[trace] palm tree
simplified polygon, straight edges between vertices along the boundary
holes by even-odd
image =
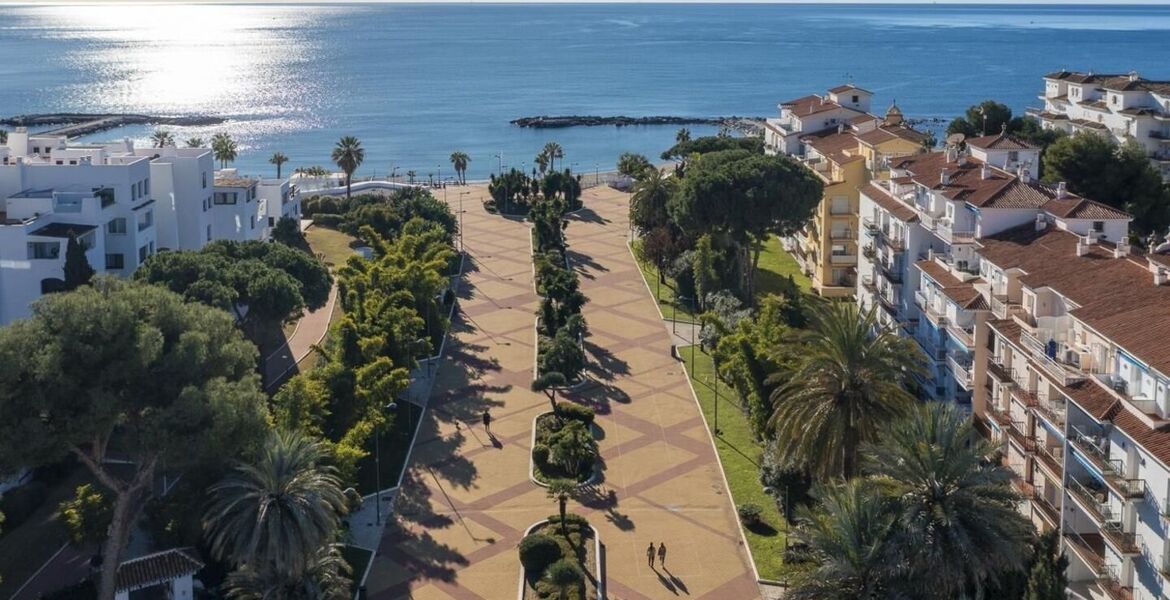
[[[667,213],[667,203],[674,193],[677,186],[677,178],[664,176],[662,172],[656,168],[651,167],[645,171],[641,177],[635,181],[629,207],[630,219],[635,226],[644,231],[648,231],[669,224],[669,217]]]
[[[555,170],[555,166],[556,160],[562,159],[564,156],[563,148],[556,142],[549,141],[543,148],[542,153],[546,155],[549,161],[549,170]]]
[[[414,184],[416,175],[417,175],[416,171],[412,170],[408,170],[406,174],[407,174],[409,184],[412,185]]]
[[[162,148],[166,146],[174,145],[174,135],[169,131],[159,129],[153,132],[150,138],[152,141],[153,147],[158,148]]]
[[[994,460],[998,449],[975,432],[972,420],[953,405],[938,403],[918,406],[909,417],[887,428],[880,443],[866,445],[865,471],[875,477],[895,506],[899,545],[907,556],[911,577],[928,578],[944,598],[980,596],[986,584],[998,582],[1002,575],[1023,570],[1032,540],[1030,523],[1017,510],[1019,498],[1010,485],[1011,471]]]
[[[364,160],[364,151],[359,140],[353,136],[344,136],[337,143],[332,152],[331,158],[346,175],[346,196],[348,201],[351,195],[351,187],[352,175]]]
[[[335,468],[326,464],[328,450],[321,442],[297,432],[277,432],[268,441],[255,464],[242,465],[209,489],[211,502],[202,522],[213,552],[220,559],[247,566],[258,573],[273,574],[295,581],[312,570],[321,548],[331,543],[336,533],[340,518],[346,511],[346,500]]]
[[[690,141],[691,137],[691,133],[689,129],[684,127],[679,129],[676,133],[676,139],[675,137],[676,144]]]
[[[7,130],[0,129],[0,143],[6,143],[8,138],[8,134]]]
[[[860,444],[873,440],[908,409],[914,400],[902,385],[908,376],[922,371],[923,359],[915,344],[879,326],[873,309],[862,316],[854,303],[824,303],[814,308],[811,327],[804,331],[798,364],[793,368],[771,374],[767,383],[776,386],[770,396],[774,409],[768,424],[777,437],[779,451],[783,459],[808,466],[812,475],[821,479],[842,476],[849,479],[857,475]]]
[[[277,170],[276,178],[281,180],[282,165],[289,161],[287,156],[280,152],[275,152],[269,159],[268,163],[275,165]]]
[[[227,597],[233,600],[343,600],[350,597],[351,580],[347,575],[351,574],[351,568],[342,555],[338,544],[328,544],[320,548],[314,556],[305,573],[299,577],[289,577],[272,570],[258,570],[246,565],[230,573],[225,580],[224,587]]]
[[[572,495],[576,492],[577,486],[576,482],[565,479],[557,479],[550,482],[547,489],[547,494],[549,498],[557,500],[558,504],[560,519],[560,526],[562,533],[565,533],[567,512],[567,502]]]
[[[579,588],[583,580],[583,575],[577,565],[567,559],[562,559],[548,566],[545,573],[544,580],[550,590],[556,593],[559,600],[566,600],[571,592]]]
[[[549,165],[550,159],[546,152],[543,151],[534,157],[534,162],[535,166],[533,170],[533,175],[535,178],[537,167],[542,175],[549,169]]]
[[[185,145],[189,148],[198,148],[203,147],[204,143],[204,139],[200,137],[193,137],[186,140]]]
[[[894,544],[895,522],[887,504],[874,488],[873,483],[863,479],[857,479],[843,484],[822,486],[815,494],[819,501],[814,508],[802,508],[798,526],[791,534],[807,548],[815,567],[796,576],[785,596],[788,600],[866,600],[891,597],[901,577],[898,550]]]
[[[465,153],[461,151],[451,153],[450,160],[462,184],[466,184],[465,174],[468,164],[472,159]]]
[[[216,133],[212,138],[211,144],[215,159],[221,162],[221,168],[226,168],[226,164],[233,161],[237,158],[238,148],[236,142],[226,133]]]

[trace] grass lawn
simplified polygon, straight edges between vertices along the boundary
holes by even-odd
[[[365,574],[367,566],[373,557],[373,552],[356,546],[346,545],[341,550],[342,556],[351,569],[349,577],[352,580],[350,597],[356,597],[358,590],[362,583],[362,578]]]
[[[384,490],[396,486],[405,462],[415,427],[419,425],[422,409],[410,402],[400,401],[398,414],[393,418],[391,427],[381,431],[381,436],[377,442],[380,455],[381,476],[380,483]],[[365,448],[370,454],[358,462],[358,490],[363,496],[376,493],[378,480],[376,466],[375,440],[372,436]]]
[[[760,578],[781,581],[784,577],[783,552],[785,548],[786,526],[774,499],[764,492],[758,478],[758,464],[763,450],[762,445],[754,440],[746,416],[727,399],[731,397],[729,388],[720,387],[719,426],[721,433],[715,437],[715,443],[735,506],[751,503],[761,506],[764,526],[753,528],[743,528],[744,536],[749,544]],[[680,356],[684,358],[688,373],[696,377],[691,382],[709,426],[714,427],[715,398],[713,361],[710,356],[697,350],[692,364],[690,348],[679,348]]]
[[[665,283],[659,284],[657,269],[652,265],[642,260],[639,255],[641,240],[634,240],[633,245],[634,255],[644,279],[650,287],[651,295],[656,297],[659,307],[665,319],[675,318],[680,322],[695,322],[695,317],[688,302],[678,300],[674,282],[668,277]]]
[[[337,230],[317,225],[313,225],[304,232],[307,241],[315,254],[322,256],[324,262],[332,269],[340,268],[349,256],[355,254],[354,248],[362,245],[358,240]]]
[[[779,238],[772,236],[766,244],[759,261],[757,273],[757,294],[779,293],[782,288],[781,277],[787,277],[791,276],[801,290],[807,293],[811,291],[811,280],[803,273],[794,258],[782,248]]]
[[[68,538],[68,531],[58,517],[57,510],[59,503],[73,497],[77,486],[94,482],[92,475],[83,467],[78,467],[47,490],[46,498],[40,507],[20,526],[5,530],[0,540],[0,598],[8,598],[32,576],[61,546]]]

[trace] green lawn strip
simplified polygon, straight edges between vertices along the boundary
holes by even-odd
[[[696,319],[688,301],[678,301],[674,281],[668,276],[666,282],[659,284],[658,273],[656,267],[644,261],[639,255],[640,240],[634,240],[633,245],[634,256],[644,279],[649,286],[652,296],[656,297],[659,307],[665,319],[675,319],[680,322],[695,322]]]
[[[355,248],[363,245],[355,238],[337,230],[318,225],[314,225],[305,231],[305,237],[314,253],[321,256],[323,261],[334,270],[344,265],[348,257],[355,254]]]
[[[381,479],[380,483],[383,490],[396,486],[405,463],[414,432],[420,422],[422,409],[411,402],[398,401],[399,409],[393,417],[390,428],[381,430],[376,454],[375,437],[371,436],[365,448],[369,454],[358,461],[358,490],[363,496],[375,493],[377,489],[377,476],[376,465],[380,462],[375,458],[380,452]]]
[[[749,544],[760,578],[780,581],[784,576],[783,553],[785,548],[786,526],[774,499],[765,493],[759,481],[758,467],[763,448],[753,437],[746,416],[731,400],[731,390],[721,385],[720,389],[719,426],[721,434],[715,437],[715,444],[736,507],[750,502],[761,507],[763,520],[769,528],[743,528],[744,536]],[[679,355],[684,359],[688,373],[694,376],[691,382],[709,427],[714,427],[715,398],[713,361],[707,353],[696,351],[692,363],[690,347],[679,348]]]
[[[373,557],[373,553],[366,549],[351,545],[347,545],[342,547],[341,553],[343,558],[350,567],[351,590],[350,597],[357,597],[357,594],[368,565]]]
[[[0,598],[10,598],[68,539],[68,531],[58,517],[58,504],[73,497],[77,486],[87,483],[95,483],[92,475],[84,467],[77,467],[73,471],[50,487],[43,503],[24,523],[14,528],[5,527],[0,542]]]
[[[784,250],[778,237],[772,236],[765,245],[758,264],[756,285],[758,294],[779,293],[783,289],[780,279],[791,276],[801,290],[807,293],[811,291],[811,280],[801,270],[797,262],[788,252]]]

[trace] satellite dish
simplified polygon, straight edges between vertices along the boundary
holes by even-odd
[[[961,144],[965,141],[965,135],[961,133],[955,133],[950,135],[946,139],[946,143],[949,145],[957,146]]]

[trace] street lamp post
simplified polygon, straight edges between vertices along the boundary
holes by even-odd
[[[461,253],[465,252],[463,237],[463,215],[464,211],[463,204],[463,196],[470,194],[470,191],[460,192],[459,205],[459,249]]]
[[[494,156],[498,161],[497,176],[502,176],[502,152],[494,155]]]
[[[600,181],[599,180],[599,164],[595,162],[595,185],[599,185]]]
[[[719,380],[717,364],[713,361],[715,397],[714,418],[714,434],[718,436],[720,434],[719,423]]]

